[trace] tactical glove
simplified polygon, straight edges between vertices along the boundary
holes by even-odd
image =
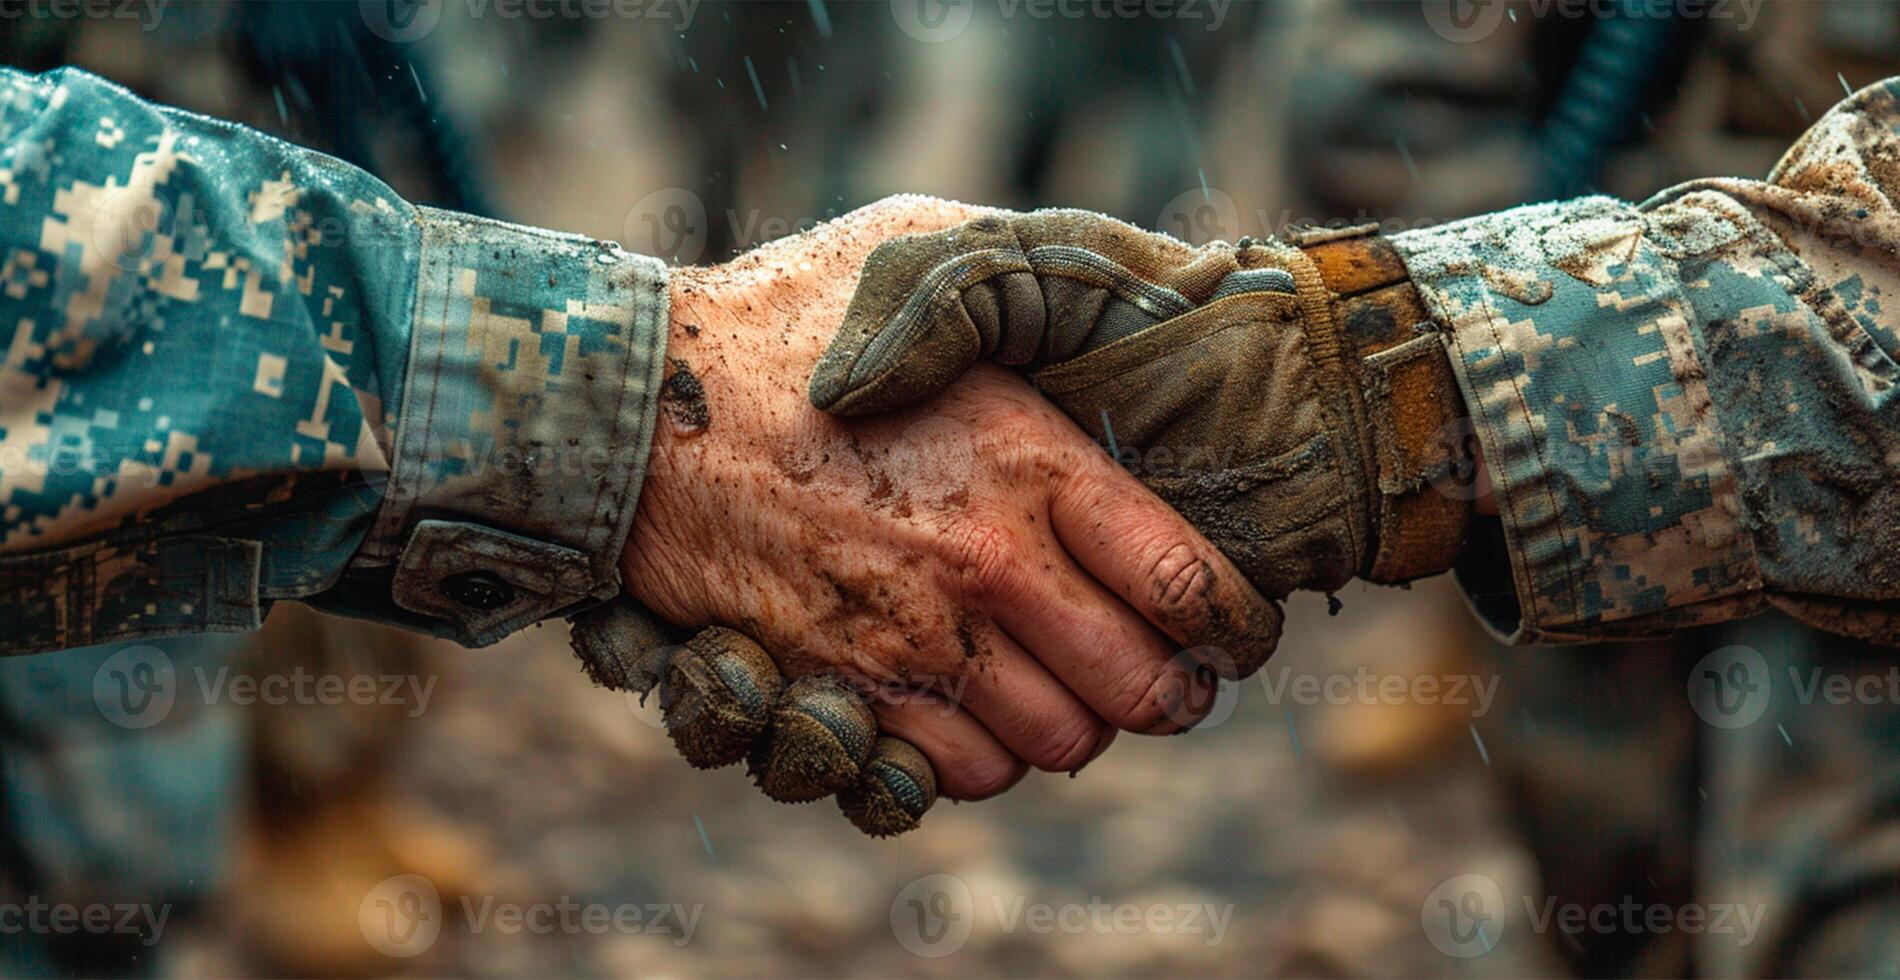
[[[924,403],[982,358],[1017,369],[1214,542],[1272,599],[1303,588],[1331,593],[1353,577],[1398,583],[1449,568],[1465,536],[1472,496],[1451,480],[1462,462],[1463,440],[1444,438],[1464,414],[1446,353],[1391,247],[1381,239],[1345,234],[1313,237],[1302,244],[1249,240],[1196,247],[1090,212],[1061,210],[983,217],[946,231],[891,240],[871,252],[842,326],[814,373],[808,394],[815,407],[848,416],[890,411]]]
[[[936,798],[935,772],[920,751],[901,739],[879,735],[875,717],[856,691],[837,679],[811,674],[787,684],[768,654],[745,635],[715,626],[701,631],[681,646],[670,644],[657,623],[635,603],[621,598],[573,617],[574,648],[593,681],[604,686],[645,696],[658,688],[663,722],[680,753],[696,768],[717,768],[746,760],[754,780],[769,797],[785,802],[805,802],[836,794],[842,811],[862,832],[879,838],[913,829]]]

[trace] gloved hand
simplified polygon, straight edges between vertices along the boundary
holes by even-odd
[[[1458,465],[1461,444],[1442,435],[1463,413],[1447,356],[1391,248],[1381,239],[1335,234],[1305,250],[1286,243],[1248,240],[1196,247],[1090,212],[1059,210],[985,216],[944,231],[890,240],[871,252],[842,325],[812,376],[808,395],[815,406],[843,416],[887,412],[923,403],[948,386],[980,358],[1015,367],[1230,557],[1264,595],[1277,599],[1298,588],[1332,592],[1356,575],[1384,583],[1405,581],[1449,568],[1465,535],[1471,496],[1439,480]]]
[[[891,238],[949,228],[986,212],[948,202],[896,197],[758,249],[719,267],[678,269],[669,285],[670,319],[648,466],[620,560],[624,592],[666,623],[735,628],[760,642],[788,679],[822,674],[877,693],[868,703],[881,728],[910,742],[930,761],[940,793],[953,799],[987,799],[1035,770],[1074,773],[1101,754],[1119,731],[1159,735],[1181,731],[1207,716],[1225,666],[1260,661],[1280,630],[1280,613],[1207,538],[1108,458],[1019,378],[986,365],[929,405],[899,416],[843,421],[812,409],[804,390],[872,249]],[[772,742],[751,760],[765,788],[781,795],[808,796],[774,774],[778,766],[801,772],[829,771],[821,760],[788,746],[784,731],[827,729],[835,739],[842,708],[808,709],[802,680],[785,695],[801,717],[772,723]],[[662,689],[691,687],[701,677],[728,685],[737,671],[669,671]]]
[[[576,651],[592,680],[612,689],[637,692],[643,699],[658,687],[663,721],[677,749],[696,768],[718,768],[745,760],[756,783],[771,798],[784,802],[805,802],[836,794],[841,809],[856,827],[874,837],[892,836],[914,828],[936,797],[935,773],[921,752],[903,739],[879,735],[875,717],[854,689],[833,677],[807,674],[787,685],[770,656],[747,636],[718,626],[702,630],[681,647],[668,643],[656,622],[635,604],[622,598],[574,616],[572,637]]]

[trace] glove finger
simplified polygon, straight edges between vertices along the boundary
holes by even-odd
[[[908,742],[892,736],[878,736],[858,782],[838,792],[839,808],[854,825],[870,837],[887,837],[903,833],[915,828],[937,797],[935,772],[922,752]]]
[[[661,688],[661,716],[674,743],[686,760],[697,768],[715,768],[741,761],[770,727],[773,710],[784,690],[784,681],[772,659],[749,637],[728,629],[713,626],[695,635],[667,666]]]
[[[859,695],[843,682],[825,675],[808,675],[792,681],[773,713],[768,734],[755,745],[749,759],[750,771],[756,783],[770,798],[783,802],[805,802],[822,798],[846,788],[859,780],[877,734],[875,717]]]
[[[925,235],[905,236],[882,243],[868,255],[841,327],[814,370],[808,393],[813,406],[840,414],[857,415],[891,411],[928,401],[1001,343],[997,317],[986,320],[987,337],[964,308],[963,290],[994,276],[1029,272],[1027,261],[1004,220],[991,216]]]
[[[1089,211],[1052,210],[1026,215],[989,215],[938,233],[898,238],[878,246],[867,259],[840,330],[814,372],[808,396],[816,408],[844,415],[872,414],[910,407],[931,399],[981,358],[1010,366],[1033,367],[1070,358],[1182,314],[1211,298],[1237,266],[1234,247],[1219,242],[1200,249]]]
[[[639,604],[622,595],[571,617],[571,644],[591,680],[608,689],[637,692],[643,700],[659,682],[674,651],[661,625]]]

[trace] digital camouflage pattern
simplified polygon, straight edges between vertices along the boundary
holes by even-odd
[[[648,445],[666,310],[664,266],[603,243],[408,205],[373,176],[326,156],[215,120],[150,105],[98,77],[70,69],[34,76],[0,70],[0,322],[9,333],[0,391],[0,652],[27,652],[166,633],[255,629],[272,601],[289,597],[482,645],[539,619],[618,592],[617,556],[631,521]]]
[[[1393,236],[1427,305],[1441,322],[1491,474],[1508,545],[1514,606],[1491,619],[1520,642],[1641,635],[1746,616],[1772,605],[1826,629],[1883,641],[1900,637],[1900,471],[1899,321],[1887,306],[1900,278],[1891,256],[1900,217],[1889,196],[1900,189],[1900,80],[1859,91],[1816,123],[1763,182],[1724,178],[1684,184],[1635,207],[1603,197],[1522,208]]]

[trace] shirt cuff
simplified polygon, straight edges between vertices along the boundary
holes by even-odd
[[[663,263],[604,242],[421,207],[422,241],[407,378],[397,419],[392,469],[373,529],[352,562],[352,569],[390,574],[390,596],[399,607],[430,620],[438,632],[471,646],[486,645],[535,622],[609,598],[620,592],[619,557],[634,515],[649,449],[668,320],[667,270]]]
[[[1571,641],[1645,635],[1741,615],[1763,605],[1761,571],[1738,491],[1736,463],[1711,400],[1702,338],[1677,265],[1687,254],[1732,241],[1743,232],[1718,220],[1705,223],[1694,243],[1655,232],[1637,209],[1605,197],[1525,207],[1392,238],[1433,317],[1442,325],[1498,502],[1508,568],[1482,567],[1487,550],[1473,549],[1459,571],[1473,604],[1497,633],[1512,642]]]

